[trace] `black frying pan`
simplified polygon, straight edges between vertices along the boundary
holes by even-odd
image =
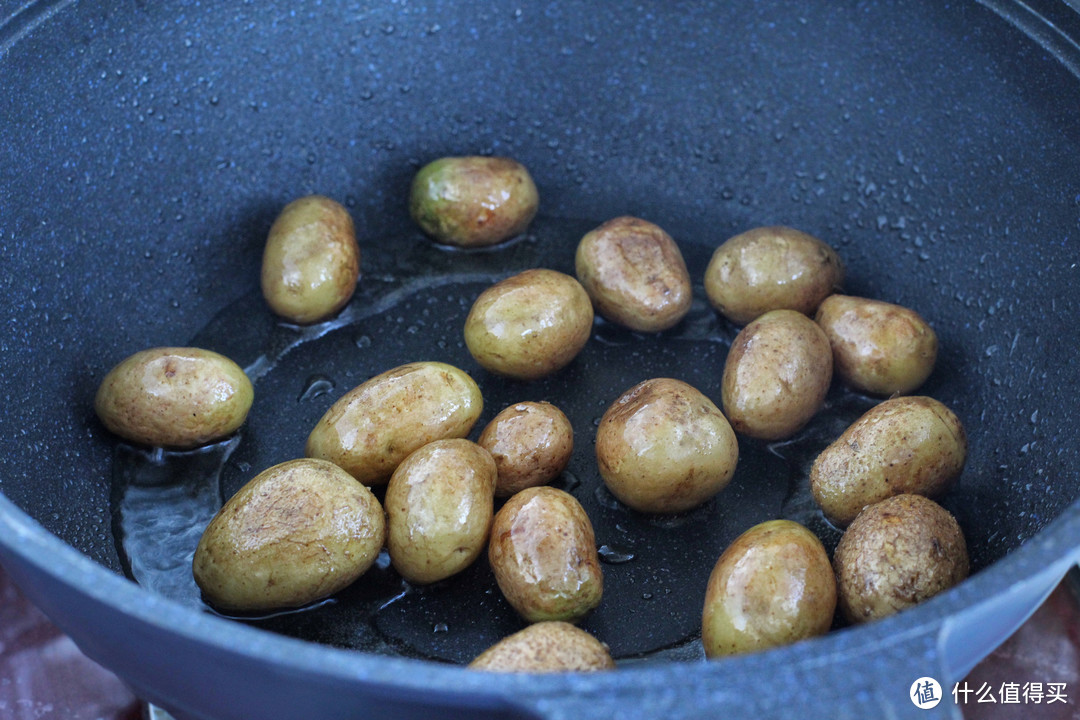
[[[521,4],[417,3],[96,5],[62,1],[0,5],[0,235],[5,249],[0,554],[12,575],[91,656],[118,672],[141,694],[187,717],[363,717],[398,714],[689,717],[723,712],[750,717],[804,717],[810,704],[837,718],[909,713],[908,686],[922,674],[953,682],[1021,620],[1074,561],[1080,524],[1076,409],[1076,238],[1080,230],[1079,19],[1066,5],[816,3],[797,9],[770,3]],[[812,457],[874,400],[834,387],[827,409],[794,441],[774,446],[743,440],[737,477],[718,499],[682,517],[649,518],[623,509],[602,490],[592,457],[593,422],[622,390],[648,376],[680,376],[716,398],[725,349],[735,331],[708,309],[699,285],[706,260],[718,242],[751,226],[791,224],[833,243],[848,266],[847,291],[913,306],[931,321],[943,343],[938,367],[923,391],[952,406],[968,427],[972,454],[959,487],[944,500],[967,533],[975,576],[955,590],[895,618],[777,651],[706,664],[697,642],[705,578],[726,542],[755,522],[782,515],[805,522],[832,548],[838,537],[809,503],[804,481]],[[444,359],[471,372],[485,392],[485,421],[510,401],[547,398],[565,409],[575,424],[577,451],[560,484],[583,501],[607,555],[605,603],[583,625],[610,644],[623,669],[602,677],[490,678],[457,667],[521,623],[499,596],[486,563],[421,592],[380,566],[329,604],[281,617],[222,619],[205,610],[190,580],[182,554],[216,505],[259,469],[299,454],[308,430],[334,398],[378,371],[413,359]],[[573,247],[585,230],[622,213],[658,222],[680,242],[697,284],[698,303],[685,323],[658,337],[636,336],[600,322],[583,355],[557,376],[530,384],[499,381],[477,367],[462,346],[460,328],[472,299],[490,281],[531,266],[570,270]],[[109,366],[143,346],[191,343],[229,353],[256,378],[256,404],[239,437],[198,454],[168,455],[122,446],[92,418],[92,393]],[[258,266],[268,225],[285,202],[315,191],[344,201],[359,226],[364,275],[358,296],[335,322],[301,332],[276,323],[257,293]],[[510,154],[529,166],[541,190],[541,215],[526,237],[483,253],[434,248],[408,220],[404,195],[418,166],[439,155]]]

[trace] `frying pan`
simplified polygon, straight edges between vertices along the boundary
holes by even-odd
[[[912,682],[931,675],[947,690],[1018,625],[1076,561],[1080,524],[1080,472],[1076,241],[1080,231],[1080,17],[1073,2],[817,2],[640,3],[372,2],[155,3],[150,2],[0,1],[0,228],[4,314],[0,456],[0,561],[34,601],[94,659],[179,718],[549,717],[958,717],[950,698],[930,712],[908,699]],[[807,500],[806,471],[815,453],[874,400],[834,387],[820,417],[788,444],[742,443],[737,478],[716,500],[683,516],[651,518],[632,513],[605,495],[591,458],[592,422],[618,393],[648,376],[679,376],[716,397],[724,355],[734,331],[706,307],[699,283],[715,245],[750,226],[783,223],[813,233],[835,246],[847,265],[846,291],[908,305],[929,318],[942,341],[939,363],[924,391],[955,409],[970,435],[970,459],[958,487],[943,500],[968,536],[974,575],[958,587],[895,617],[768,652],[706,663],[697,641],[705,579],[725,544],[756,521],[783,516],[806,522],[831,549],[838,537]],[[584,625],[611,645],[621,669],[599,675],[491,676],[461,668],[473,654],[521,625],[496,592],[485,563],[428,590],[407,587],[383,561],[356,585],[324,605],[279,617],[224,618],[206,609],[189,581],[185,554],[213,508],[261,467],[300,454],[307,431],[334,398],[374,373],[417,358],[454,361],[476,377],[486,397],[481,424],[510,401],[547,398],[565,408],[575,425],[575,455],[560,483],[586,505],[605,551],[606,600]],[[687,255],[699,297],[686,322],[658,337],[637,336],[600,322],[583,355],[556,376],[531,384],[497,381],[473,363],[461,344],[460,325],[475,293],[494,280],[533,265],[570,270],[573,245],[585,230],[622,213],[647,218],[671,232]],[[233,356],[256,379],[256,404],[239,436],[200,452],[178,455],[124,446],[93,418],[92,396],[105,371],[137,348],[197,343]],[[303,331],[274,321],[256,291],[266,229],[286,201],[315,191],[342,200],[356,220],[364,260],[360,292],[339,318]],[[542,212],[526,236],[480,253],[434,248],[408,220],[404,199],[414,170],[435,156],[476,153],[513,155],[531,169],[541,191]]]

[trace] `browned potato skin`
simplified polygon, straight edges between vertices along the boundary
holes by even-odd
[[[737,438],[728,421],[712,401],[691,385],[672,378],[655,378],[640,383],[622,394],[605,412],[597,429],[595,449],[599,470],[607,487],[617,499],[636,510],[653,513],[672,513],[685,511],[704,503],[728,485],[734,473],[738,458]]]
[[[186,347],[158,347],[137,352],[116,365],[102,380],[95,397],[95,410],[105,427],[126,440],[143,445],[181,449],[191,449],[228,436],[240,427],[246,418],[253,400],[253,387],[243,370],[227,357],[205,349]]]
[[[464,338],[469,351],[480,365],[491,372],[519,380],[533,380],[552,374],[571,362],[583,348],[590,336],[594,317],[589,296],[574,277],[548,269],[531,269],[505,279],[484,290],[473,304],[464,326]]]
[[[479,387],[464,371],[444,363],[424,361],[402,365],[375,376],[348,392],[331,406],[309,435],[305,452],[306,456],[328,460],[344,468],[358,480],[369,485],[385,484],[400,462],[417,449],[433,440],[466,437],[482,412],[483,402]]]
[[[672,327],[685,317],[690,308],[692,300],[691,280],[683,257],[674,240],[659,226],[636,217],[622,216],[608,221],[585,235],[576,249],[575,270],[578,279],[589,295],[598,314],[612,322],[640,332],[658,332]]]
[[[573,449],[573,429],[569,420],[561,410],[550,403],[527,401],[509,406],[496,415],[484,429],[478,439],[478,444],[490,452],[498,469],[498,478],[495,490],[495,497],[508,497],[523,489],[546,484],[558,476],[568,465]]]
[[[709,578],[703,613],[702,640],[706,656],[712,658],[762,650],[787,644],[826,633],[832,624],[837,601],[836,582],[827,552],[818,538],[801,524],[788,520],[773,520],[756,525],[739,536],[720,556]]]
[[[788,438],[800,430],[823,405],[832,377],[832,352],[824,332],[806,316],[794,310],[775,310],[764,314],[743,328],[734,340],[727,357],[722,378],[722,407],[734,430],[742,435],[763,440],[779,440]]]
[[[342,309],[352,297],[359,278],[360,252],[356,239],[353,221],[346,209],[330,198],[314,195],[298,199],[286,205],[271,227],[264,251],[261,275],[261,286],[264,297],[273,311],[280,316],[297,324],[311,324],[332,316]]]
[[[500,243],[524,232],[537,213],[539,202],[537,189],[527,169],[515,160],[503,157],[466,156],[440,158],[423,167],[413,179],[410,197],[410,214],[424,232],[437,242],[462,247],[483,247]]]
[[[851,522],[864,507],[901,493],[912,493],[933,497],[940,496],[953,486],[963,470],[967,453],[967,439],[962,423],[950,409],[935,399],[923,396],[901,396],[880,403],[860,417],[816,458],[811,468],[810,479],[812,496],[830,521],[842,528]]]
[[[533,624],[501,640],[476,657],[468,666],[473,669],[495,672],[549,673],[554,672],[589,672],[615,669],[615,664],[607,646],[585,631],[570,623],[559,621],[546,621]]]
[[[493,516],[493,501],[497,470],[494,461],[486,450],[466,439],[446,439],[432,442],[411,453],[397,468],[388,483],[384,500],[388,526],[387,546],[392,564],[401,576],[414,584],[429,584],[449,577],[468,567],[485,549]]]
[[[877,300],[841,295],[832,295],[824,300],[818,308],[815,319],[825,332],[833,349],[834,371],[839,378],[854,388],[868,393],[887,396],[910,393],[922,385],[932,372],[938,353],[937,336],[927,322],[916,312],[903,306]]]
[[[603,588],[603,577],[591,522],[582,507],[572,495],[548,485],[524,489],[510,498],[494,517],[489,545],[489,561],[501,592],[513,608],[529,623],[551,620],[576,622],[601,603]]]
[[[954,517],[937,503],[920,495],[901,494],[865,508],[846,530],[836,549],[833,562],[838,586],[838,603],[844,617],[851,623],[861,623],[882,618],[915,605],[957,584],[968,576],[969,560],[964,536]]]
[[[822,300],[841,286],[844,274],[842,262],[831,247],[814,236],[789,227],[771,226],[755,228],[730,238],[718,247],[706,268],[704,284],[708,299],[715,309],[735,324],[744,325],[770,310],[790,309],[812,316]]]
[[[371,491],[333,464],[321,460],[301,459],[281,463],[258,474],[227,501],[205,530],[193,558],[193,574],[207,601],[221,610],[254,611],[299,607],[332,595],[355,581],[372,566],[385,541],[385,520],[381,506]]]

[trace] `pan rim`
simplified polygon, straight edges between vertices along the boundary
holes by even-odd
[[[0,547],[26,564],[133,619],[170,634],[228,653],[275,664],[279,668],[405,692],[420,690],[464,697],[471,706],[481,701],[513,703],[560,692],[635,687],[643,691],[660,683],[686,685],[727,677],[741,669],[791,662],[804,668],[821,667],[886,649],[917,637],[936,634],[959,615],[1026,583],[1053,580],[1039,596],[1045,596],[1080,558],[1080,501],[1076,501],[1034,537],[963,583],[907,611],[865,626],[832,632],[821,637],[759,653],[716,660],[632,664],[613,673],[573,674],[500,674],[497,678],[448,663],[373,654],[312,643],[197,611],[146,589],[104,567],[51,533],[0,493]],[[949,683],[961,679],[980,657],[942,665]],[[1037,608],[1025,608],[1011,630]],[[1067,553],[1060,548],[1072,545]]]

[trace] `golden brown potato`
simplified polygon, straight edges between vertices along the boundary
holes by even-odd
[[[328,460],[342,467],[363,483],[371,485],[385,484],[399,463],[413,451],[433,440],[466,437],[482,412],[483,401],[479,388],[472,378],[456,367],[440,362],[417,362],[403,365],[375,376],[348,392],[332,405],[309,435],[306,446],[306,456]]]
[[[709,578],[703,613],[702,640],[706,656],[711,658],[768,649],[826,633],[832,624],[837,601],[836,582],[827,552],[818,538],[801,524],[788,520],[773,520],[756,525],[739,536],[720,556]]]
[[[484,551],[493,515],[493,501],[497,470],[494,461],[486,450],[466,439],[445,439],[432,442],[411,453],[395,470],[387,486],[384,502],[388,526],[387,545],[392,564],[403,578],[417,584],[429,584],[449,577],[468,567]]]
[[[737,439],[728,421],[712,401],[695,388],[683,381],[667,378],[657,378],[642,382],[622,394],[605,412],[597,429],[595,449],[600,474],[611,493],[623,503],[641,512],[672,513],[688,510],[701,504],[721,491],[731,481],[738,459]]]
[[[225,503],[203,533],[193,559],[193,575],[208,602],[221,610],[259,611],[302,606],[334,594],[359,578],[374,562],[385,541],[385,522],[382,508],[371,491],[332,463],[311,459],[300,459],[278,464],[258,474]]]
[[[473,669],[497,672],[521,672],[536,673],[559,672],[586,672],[615,669],[615,664],[607,646],[585,631],[569,623],[560,621],[546,621],[533,624],[501,640],[476,657],[468,666]]]
[[[496,415],[484,429],[478,439],[478,444],[490,452],[499,471],[495,492],[496,497],[507,497],[525,488],[547,484],[559,475],[569,463],[573,449],[573,429],[569,420],[563,412],[550,403],[526,401],[509,406]]]
[[[776,226],[756,228],[732,237],[717,248],[706,268],[704,283],[707,296],[715,309],[734,323],[742,325],[771,310],[788,309],[812,316],[822,300],[839,288],[843,280],[844,270],[838,255],[830,246],[813,236],[788,227]]]
[[[412,182],[409,207],[411,215],[425,233],[438,242],[463,247],[479,247],[493,245],[518,235],[525,231],[537,212],[539,201],[537,189],[527,169],[515,160],[502,157],[468,156],[440,158],[421,168]]]
[[[722,379],[722,407],[734,430],[749,437],[765,440],[786,439],[800,430],[823,405],[832,379],[832,352],[824,332],[807,316],[792,310],[775,310],[764,314],[743,328],[733,342],[725,362]]]
[[[954,485],[964,467],[967,451],[966,433],[959,419],[950,409],[935,399],[923,396],[901,396],[883,402],[866,412],[816,458],[811,469],[810,482],[812,495],[830,521],[843,528],[865,507],[901,492],[938,497]]]
[[[612,322],[640,332],[658,332],[676,325],[689,311],[692,300],[691,280],[680,250],[671,236],[655,224],[634,217],[622,216],[608,221],[585,235],[576,249],[575,270],[578,279],[589,295],[598,314]]]
[[[577,622],[601,602],[603,587],[603,577],[591,522],[582,507],[572,495],[548,485],[526,489],[512,496],[496,514],[492,527],[489,545],[489,561],[501,592],[512,607],[528,622],[551,620]]]
[[[263,255],[261,275],[261,286],[264,297],[271,308],[279,316],[298,324],[310,324],[331,317],[343,308],[352,297],[358,281],[360,266],[360,252],[356,239],[353,221],[347,210],[335,201],[323,196],[314,195],[295,200],[284,208],[271,227]]]
[[[228,436],[240,427],[246,418],[253,401],[253,387],[243,370],[227,357],[208,350],[186,347],[158,347],[137,352],[116,365],[102,380],[95,397],[95,410],[105,427],[126,440],[144,445],[183,449],[193,448]]]
[[[845,531],[834,553],[834,566],[838,588],[838,604],[845,618],[853,624],[882,618],[915,605],[959,583],[968,576],[969,562],[964,536],[954,517],[937,503],[920,495],[901,494],[866,507]]]
[[[532,380],[554,373],[572,361],[582,349],[590,336],[594,317],[591,301],[577,280],[563,273],[546,269],[532,269],[502,280],[481,293],[472,306],[464,327],[464,338],[469,351],[480,365],[492,372],[519,380]]]
[[[869,393],[887,396],[910,393],[923,384],[932,371],[936,361],[938,346],[937,336],[927,322],[913,310],[887,302],[843,295],[832,295],[824,300],[818,308],[815,319],[825,332],[833,349],[834,371],[838,377],[856,389]]]

